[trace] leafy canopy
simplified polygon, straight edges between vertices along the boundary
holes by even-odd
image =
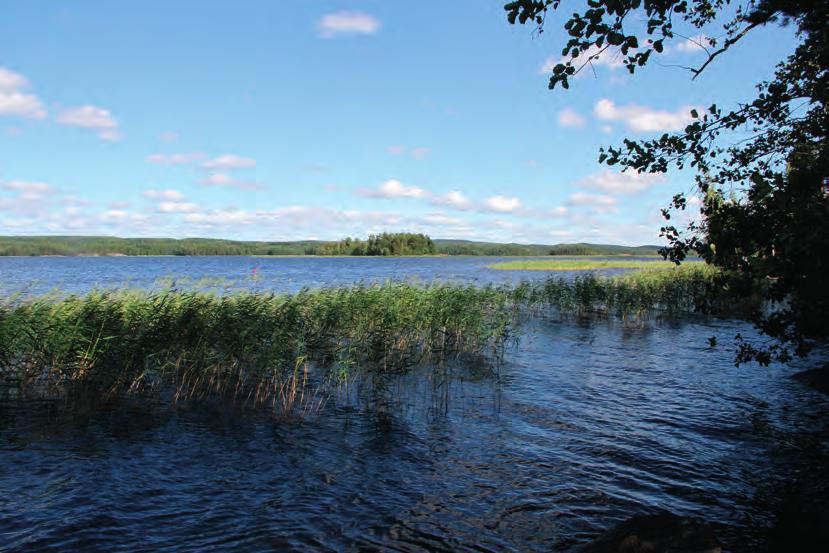
[[[800,43],[793,54],[778,63],[772,80],[758,84],[756,97],[726,110],[715,104],[703,112],[691,111],[693,122],[681,131],[644,141],[624,140],[622,145],[600,149],[599,163],[639,172],[658,173],[689,167],[694,169],[702,221],[679,229],[670,222],[673,211],[686,209],[689,199],[679,193],[662,213],[668,222],[660,231],[669,243],[660,253],[679,264],[691,252],[729,271],[732,277],[728,284],[734,294],[762,293],[768,301],[765,309],[754,314],[754,321],[768,339],[760,343],[749,343],[738,336],[737,362],[756,360],[765,365],[773,359],[787,361],[793,354],[805,357],[817,342],[829,337],[829,294],[825,291],[829,273],[829,147],[829,112],[826,105],[829,76],[829,2],[818,0],[749,0],[741,4],[725,0],[586,0],[580,12],[574,12],[563,25],[569,37],[562,50],[563,60],[553,68],[549,88],[569,88],[571,78],[605,55],[619,56],[631,75],[665,50],[668,41],[721,25],[716,38],[693,38],[707,56],[697,67],[686,67],[692,80],[751,31],[770,24],[795,26]],[[561,6],[561,0],[516,0],[505,5],[509,23],[532,24],[540,32]]]

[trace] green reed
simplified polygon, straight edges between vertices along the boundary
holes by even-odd
[[[552,310],[564,315],[597,315],[639,319],[655,312],[676,313],[709,308],[721,295],[716,272],[702,265],[669,270],[644,271],[613,279],[589,274],[571,280],[555,279],[509,286],[418,285],[398,283],[306,290],[293,294],[239,293],[225,295],[171,290],[155,293],[135,291],[101,291],[82,296],[34,298],[0,304],[0,381],[18,397],[91,398],[95,404],[110,402],[126,394],[157,394],[170,389],[174,401],[197,401],[208,398],[225,398],[243,406],[268,406],[284,413],[304,409],[320,398],[309,389],[353,376],[356,371],[397,372],[422,363],[438,364],[457,356],[498,359],[522,319],[539,310]]]

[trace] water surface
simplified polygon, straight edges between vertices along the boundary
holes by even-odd
[[[0,409],[0,551],[99,550],[103,551],[308,550],[339,551],[565,551],[632,515],[660,509],[708,520],[732,552],[761,549],[783,496],[825,467],[827,399],[790,378],[796,367],[733,367],[731,350],[708,348],[707,336],[750,332],[742,322],[695,319],[642,325],[566,320],[543,316],[532,322],[497,371],[459,369],[448,379],[426,366],[407,376],[353,386],[331,400],[317,416],[303,421],[280,421],[266,414],[234,413],[218,408],[177,410],[136,404],[82,419],[48,418],[45,407],[7,406]],[[482,268],[489,259],[334,260],[214,258],[163,258],[152,274],[133,271],[141,283],[170,272],[243,271],[255,265],[286,287],[402,276],[457,278],[469,283],[514,277]],[[115,269],[149,262],[145,259],[94,259],[95,269],[71,259],[24,260],[67,277],[63,285],[81,289],[126,277]],[[69,266],[76,268],[79,277],[70,282]]]

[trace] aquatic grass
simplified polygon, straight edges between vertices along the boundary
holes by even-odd
[[[508,286],[423,285],[391,283],[305,290],[292,294],[245,292],[221,295],[194,291],[98,291],[82,296],[56,296],[0,302],[0,384],[15,397],[55,398],[104,404],[128,395],[167,395],[172,402],[228,401],[244,407],[266,407],[286,416],[323,403],[324,390],[359,374],[402,373],[415,365],[430,364],[436,367],[458,358],[500,360],[509,341],[517,337],[523,319],[539,312],[584,316],[613,316],[639,322],[655,313],[669,315],[729,306],[718,271],[693,263],[669,270],[646,270],[611,278],[589,273],[572,279],[554,278]]]
[[[521,260],[516,260],[491,264],[487,268],[499,270],[545,271],[580,271],[614,269],[669,269],[673,267],[673,263],[653,260],[597,259],[588,258],[575,260],[569,259]],[[687,265],[699,264],[702,262],[688,261]]]

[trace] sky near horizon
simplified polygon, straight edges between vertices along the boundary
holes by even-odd
[[[659,242],[660,211],[675,193],[694,189],[691,172],[671,172],[663,176],[622,174],[597,164],[598,148],[629,138],[649,138],[686,126],[691,107],[729,106],[752,97],[755,83],[770,77],[775,63],[790,53],[796,44],[792,29],[771,27],[750,34],[694,81],[679,65],[697,65],[705,56],[691,41],[677,38],[654,65],[630,77],[615,57],[604,57],[571,83],[570,90],[547,90],[548,70],[558,59],[564,41],[561,16],[549,17],[544,34],[533,34],[530,26],[508,25],[501,0],[397,1],[146,0],[139,2],[44,0],[5,0],[0,7],[0,235],[198,236],[250,240],[335,239],[383,231],[416,231],[436,237],[524,243],[597,242],[629,245]]]

